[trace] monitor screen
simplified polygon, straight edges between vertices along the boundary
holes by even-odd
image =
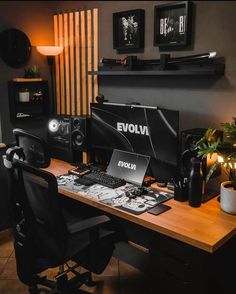
[[[177,166],[178,162],[178,143],[179,121],[179,112],[150,106],[132,105],[109,103],[91,103],[91,131],[92,147],[111,150],[116,149],[147,155],[159,162],[161,165],[166,164],[173,166]]]

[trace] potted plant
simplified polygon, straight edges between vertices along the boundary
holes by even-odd
[[[206,182],[208,181],[218,166],[222,166],[228,177],[228,181],[221,183],[221,195],[220,199],[221,207],[224,211],[232,214],[236,214],[236,118],[233,118],[233,121],[224,123],[221,124],[223,128],[224,132],[226,136],[226,140],[223,142],[220,138],[216,138],[214,135],[216,131],[215,129],[209,128],[201,139],[197,143],[198,153],[198,157],[204,158],[209,155],[211,157],[215,153],[217,153],[218,159],[213,165],[209,171],[206,177]]]
[[[39,73],[39,69],[37,65],[33,65],[31,68],[25,69],[25,72],[24,77],[27,78],[36,78],[40,77]]]

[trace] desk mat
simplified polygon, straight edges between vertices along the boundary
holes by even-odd
[[[147,188],[147,192],[143,195],[137,196],[133,198],[126,196],[127,192],[131,193],[138,188],[131,184],[127,183],[126,185],[113,189],[103,186],[99,184],[95,184],[91,186],[87,186],[75,183],[74,180],[78,177],[70,174],[66,174],[57,177],[58,186],[66,189],[73,192],[98,201],[111,206],[118,208],[122,210],[127,211],[133,214],[138,215],[167,200],[173,198],[173,195],[168,193],[156,191],[155,189]]]

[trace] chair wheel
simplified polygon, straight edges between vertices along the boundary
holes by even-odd
[[[97,283],[92,280],[92,276],[90,272],[87,273],[87,278],[85,279],[84,284],[89,287],[94,287],[96,284]]]
[[[93,287],[97,285],[97,283],[91,279],[87,281],[85,281],[85,285],[89,287]]]

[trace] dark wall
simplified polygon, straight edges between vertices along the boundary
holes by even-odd
[[[129,102],[136,101],[148,105],[157,105],[167,108],[181,110],[181,128],[219,126],[220,122],[229,120],[236,115],[236,42],[236,1],[194,1],[195,7],[193,46],[190,51],[172,52],[173,56],[179,56],[217,50],[218,56],[224,56],[226,61],[226,74],[220,78],[198,77],[137,77],[133,78],[121,77],[100,78],[100,92],[104,93],[105,97],[111,101],[120,102]],[[159,48],[153,46],[153,28],[154,6],[164,1],[0,1],[0,31],[9,28],[16,28],[22,30],[29,38],[33,46],[31,58],[26,67],[38,64],[43,79],[49,79],[49,73],[46,59],[37,52],[34,46],[41,45],[53,45],[53,13],[57,12],[99,7],[99,57],[117,57],[116,52],[112,47],[112,13],[125,10],[141,8],[145,9],[145,49],[143,54],[136,54],[141,58],[145,59],[154,58],[159,58]],[[7,90],[7,81],[15,77],[22,77],[24,73],[24,68],[13,69],[4,63],[0,57],[0,141],[8,142],[13,139],[11,134],[12,128],[9,117],[8,95]],[[42,129],[43,122],[39,121],[34,124],[28,123],[25,127],[35,131]]]
[[[235,31],[236,23],[236,1],[194,1],[195,7],[194,31],[193,40],[193,48],[186,51],[172,52],[173,56],[181,56],[189,54],[196,54],[211,51],[216,51],[219,56],[225,57],[226,63],[226,70],[225,75],[219,78],[201,77],[106,77],[100,77],[100,90],[109,101],[120,102],[126,102],[137,101],[143,104],[150,105],[156,105],[167,108],[181,110],[181,118],[180,125],[182,129],[193,127],[209,127],[207,126],[219,127],[219,123],[231,119],[231,117],[236,115],[236,43],[236,35]],[[136,54],[141,58],[145,59],[152,58],[159,58],[159,48],[153,46],[154,6],[168,1],[59,1],[54,1],[54,6],[56,11],[82,8],[88,8],[99,7],[99,57],[116,57],[118,56],[112,46],[112,13],[125,10],[141,8],[145,9],[145,51],[141,54]]]
[[[34,130],[39,131],[42,121],[33,123],[22,124],[16,124],[13,126],[10,121],[9,114],[7,83],[10,80],[15,77],[23,77],[24,73],[24,67],[28,68],[35,64],[39,66],[41,77],[47,80],[49,79],[49,74],[48,65],[45,57],[39,54],[36,50],[35,46],[40,45],[53,45],[53,12],[50,5],[45,1],[0,1],[0,32],[9,28],[15,28],[24,32],[30,40],[32,47],[32,54],[28,63],[23,67],[18,69],[14,69],[5,64],[0,57],[0,141],[9,143],[13,140],[11,129],[16,126],[26,128],[29,130]]]
[[[193,127],[218,127],[220,122],[230,120],[236,113],[236,54],[236,36],[235,32],[236,22],[236,1],[194,1],[195,9],[193,47],[186,51],[172,52],[173,57],[210,51],[217,51],[218,55],[226,58],[226,70],[225,75],[219,78],[199,77],[105,77],[99,78],[100,90],[110,101],[121,102],[137,101],[149,105],[156,105],[167,108],[181,110],[181,116],[180,125],[182,129]],[[6,28],[13,27],[20,29],[26,33],[31,41],[32,45],[53,45],[53,13],[57,12],[90,8],[99,7],[99,57],[118,57],[112,46],[112,13],[137,8],[145,8],[145,49],[143,54],[137,54],[141,59],[159,58],[159,48],[153,46],[153,28],[154,6],[168,1],[0,1],[0,31]],[[11,136],[11,130],[12,126],[9,120],[9,113],[7,91],[7,81],[14,77],[23,75],[23,69],[15,70],[9,68],[0,58],[0,112],[3,141],[8,141]],[[46,59],[35,51],[37,50],[33,47],[32,56],[27,67],[38,63],[41,73],[44,78],[49,78]]]

